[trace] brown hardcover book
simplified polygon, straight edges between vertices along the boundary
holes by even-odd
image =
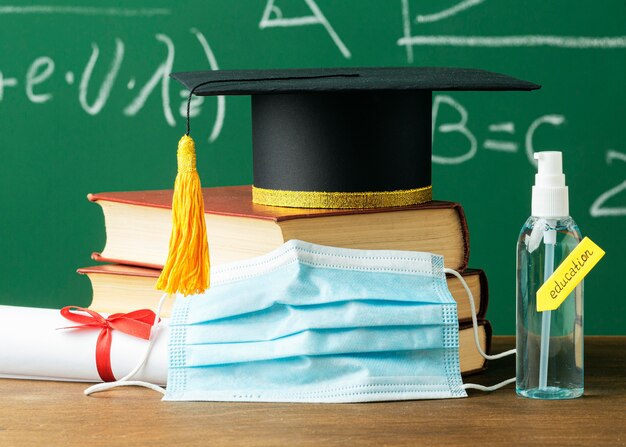
[[[105,313],[129,312],[141,308],[155,309],[163,292],[154,289],[161,270],[125,265],[111,264],[83,268],[79,269],[78,273],[87,275],[92,284],[93,298],[89,309]],[[478,269],[468,269],[462,274],[474,296],[478,319],[484,318],[487,308],[488,296],[487,279],[483,271]],[[460,321],[471,321],[470,305],[466,293],[459,280],[451,275],[447,276],[448,287],[457,303],[458,316]],[[167,299],[162,312],[162,316],[169,317],[173,300]]]
[[[347,248],[408,250],[433,252],[444,256],[446,266],[461,271],[466,268],[469,255],[469,237],[464,212],[458,203],[435,201],[420,205],[393,208],[340,210],[291,208],[264,206],[252,203],[250,186],[204,188],[205,213],[212,265],[255,257],[271,251],[292,238],[314,243]],[[102,207],[105,219],[106,244],[101,253],[95,253],[92,257],[96,260],[158,268],[162,267],[166,259],[171,227],[171,212],[172,190],[155,191],[92,193],[87,197]]]

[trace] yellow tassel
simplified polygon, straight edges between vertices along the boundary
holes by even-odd
[[[189,136],[185,134],[179,142],[177,155],[178,163],[178,172],[175,183],[172,206],[172,212],[173,224],[167,261],[158,280],[156,288],[170,294],[178,292],[186,296],[192,294],[202,293],[209,288],[209,257],[202,191],[199,177],[196,167],[196,157],[194,140]]]

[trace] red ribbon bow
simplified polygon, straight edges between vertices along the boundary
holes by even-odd
[[[80,325],[61,328],[63,329],[82,328],[102,328],[97,340],[95,356],[98,373],[101,379],[105,382],[111,382],[116,380],[111,367],[110,355],[112,338],[111,333],[112,330],[118,330],[129,335],[147,340],[150,338],[151,329],[153,325],[156,315],[152,310],[147,309],[143,309],[124,314],[120,313],[113,314],[106,318],[94,311],[76,306],[67,306],[60,310],[62,316],[69,320],[80,324]],[[71,312],[71,310],[86,312],[89,315],[83,315]]]

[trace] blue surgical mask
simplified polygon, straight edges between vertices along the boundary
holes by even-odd
[[[461,377],[459,359],[458,319],[455,301],[448,290],[441,256],[416,252],[353,250],[321,246],[294,240],[265,256],[215,269],[212,273],[212,288],[203,295],[179,299],[174,308],[170,325],[170,358],[166,400],[219,401],[325,402],[343,402],[466,397]]]
[[[201,295],[177,298],[170,322],[169,367],[165,401],[355,402],[466,397],[466,388],[492,390],[509,383],[512,379],[490,388],[462,383],[459,360],[458,318],[456,304],[447,287],[445,272],[452,273],[464,282],[458,273],[444,268],[442,256],[426,253],[402,251],[358,250],[329,247],[293,240],[267,255],[215,268],[211,272],[211,289]],[[128,382],[131,374],[118,383],[97,385],[87,390],[87,394],[120,385],[148,385],[141,382]],[[478,346],[475,312],[471,299],[477,348],[487,358],[497,358],[515,351],[487,357]]]

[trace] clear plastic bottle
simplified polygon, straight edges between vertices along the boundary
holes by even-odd
[[[546,272],[556,268],[576,246],[582,238],[580,231],[572,218],[547,219],[531,216],[522,228],[517,245],[517,352],[516,391],[520,396],[543,399],[562,399],[580,397],[584,389],[583,346],[583,281],[579,284],[558,309],[549,312],[549,330],[546,379],[544,385],[540,384],[543,316],[544,312],[536,312],[536,291],[543,285]],[[546,244],[544,235],[552,231],[556,232],[555,244]],[[553,268],[548,266],[552,256]]]
[[[562,170],[562,154],[556,151],[535,153],[535,157],[538,161],[538,170],[532,192],[532,215],[523,226],[517,244],[517,273],[516,382],[516,391],[521,396],[540,399],[567,399],[582,396],[584,388],[583,347],[583,282],[579,284],[557,309],[538,313],[536,295],[538,290],[583,238],[575,222],[569,215],[569,205],[568,190]]]

